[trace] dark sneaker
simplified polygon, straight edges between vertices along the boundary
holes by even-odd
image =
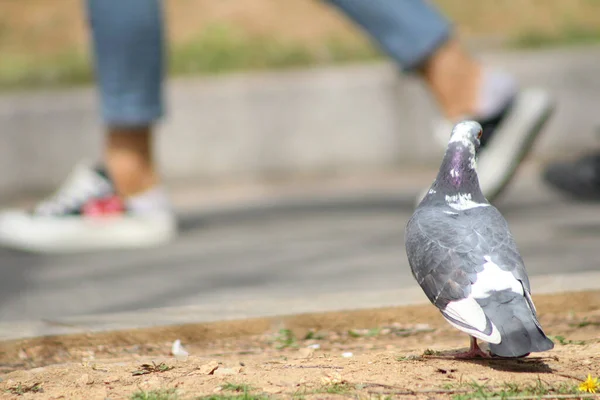
[[[562,193],[579,200],[592,201],[600,201],[600,152],[597,153],[584,156],[570,162],[558,162],[550,164],[546,167],[543,174],[543,178],[545,182]]]
[[[536,138],[553,112],[553,103],[548,93],[542,90],[528,89],[519,92],[515,96],[498,115],[487,120],[477,120],[483,127],[482,145],[478,157],[477,168],[481,189],[488,201],[492,202],[502,193],[516,173],[517,168],[530,151]],[[453,124],[447,121],[436,135],[445,148],[449,139]],[[417,204],[427,194],[426,190],[417,197]]]
[[[141,213],[133,212],[125,201],[116,194],[113,184],[105,171],[101,168],[91,168],[82,164],[77,166],[70,176],[54,195],[41,202],[32,210],[7,210],[0,212],[0,245],[36,252],[67,252],[152,246],[169,240],[176,235],[175,217],[170,208],[151,210]]]

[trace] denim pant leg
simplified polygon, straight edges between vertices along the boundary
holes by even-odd
[[[369,34],[389,56],[396,60],[405,71],[410,71],[420,66],[432,53],[449,39],[451,35],[451,25],[445,17],[431,4],[426,0],[325,0],[339,9]]]
[[[162,92],[164,68],[164,30],[161,0],[87,0],[88,16],[90,24],[96,74],[99,87],[103,120],[110,126],[143,126],[152,124],[163,115],[163,103]]]

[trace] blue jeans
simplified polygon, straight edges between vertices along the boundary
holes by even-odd
[[[99,85],[103,120],[110,126],[145,126],[157,121],[164,113],[162,88],[165,66],[164,26],[161,0],[87,0],[88,12],[92,34],[96,75]],[[451,28],[449,22],[426,0],[325,0],[338,9],[366,31],[377,45],[406,71],[413,70],[422,64],[437,48],[449,39]]]

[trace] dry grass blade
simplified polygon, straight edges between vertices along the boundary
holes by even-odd
[[[419,390],[389,391],[368,391],[369,394],[377,394],[382,395],[380,394],[399,396],[406,396],[429,395],[435,394],[446,395],[468,393],[468,390],[464,389],[449,390],[445,390],[439,389],[441,390]]]
[[[578,377],[568,374],[561,373],[555,372],[552,374],[559,376],[567,378],[572,379],[579,381],[583,381],[585,380]]]
[[[15,395],[19,396],[28,393],[42,393],[43,391],[43,387],[42,389],[41,383],[36,383],[29,385],[24,385],[20,383],[15,386],[9,388],[4,391],[6,392]]]
[[[132,375],[135,376],[143,375],[153,373],[159,373],[167,371],[172,369],[173,367],[167,365],[163,362],[162,361],[159,365],[154,362],[151,364],[142,364],[139,368],[139,369],[132,372]]]
[[[286,365],[282,367],[284,368],[305,369],[343,369],[343,367],[332,366],[326,365]]]

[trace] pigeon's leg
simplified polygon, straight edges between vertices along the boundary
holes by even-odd
[[[454,355],[454,358],[464,359],[471,358],[475,358],[479,357],[484,358],[490,358],[490,355],[486,353],[480,349],[477,343],[477,339],[474,337],[470,336],[470,348],[468,352],[461,353]]]

